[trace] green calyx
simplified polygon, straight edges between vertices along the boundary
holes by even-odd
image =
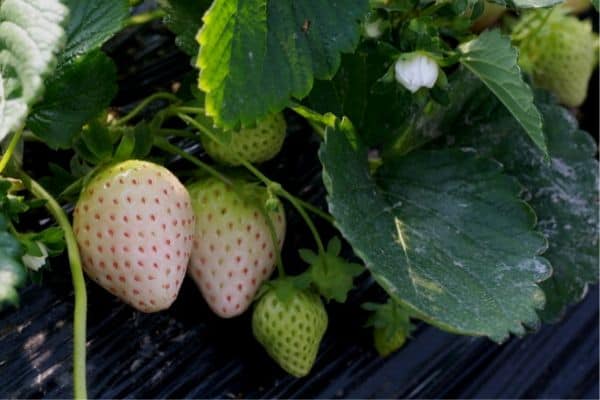
[[[373,327],[373,333],[374,345],[380,356],[385,357],[396,351],[402,347],[413,328],[410,322],[410,313],[398,302],[390,298],[385,304],[371,303],[367,303],[363,304],[363,308],[373,312],[365,325]]]
[[[302,259],[310,265],[306,273],[310,281],[324,298],[328,300],[334,300],[341,303],[345,302],[349,291],[353,288],[353,279],[364,271],[364,267],[359,264],[351,263],[339,256],[341,249],[341,242],[337,237],[333,237],[330,241],[325,252],[321,254],[317,254],[310,250],[306,249],[300,249],[299,252]]]

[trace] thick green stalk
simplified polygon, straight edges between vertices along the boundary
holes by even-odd
[[[20,140],[22,135],[23,129],[19,129],[14,133],[8,146],[5,152],[0,160],[0,173],[2,173],[10,160]]]
[[[73,377],[74,399],[87,399],[86,378],[86,327],[87,295],[79,250],[72,227],[65,212],[52,195],[47,192],[43,187],[25,173],[21,171],[20,175],[26,187],[35,197],[46,201],[46,207],[63,231],[66,242],[74,292],[75,302],[73,328]]]

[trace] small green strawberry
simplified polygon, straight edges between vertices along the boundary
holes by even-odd
[[[548,10],[537,10],[526,16],[515,26],[513,35],[520,44],[520,63],[524,70],[531,74],[535,85],[553,92],[564,105],[571,107],[576,107],[582,104],[586,97],[590,78],[597,63],[598,37],[592,30],[591,21],[581,21],[575,17],[567,15],[564,8],[558,7],[553,10],[546,20]]]
[[[212,310],[221,317],[228,318],[241,314],[250,306],[259,287],[271,274],[275,267],[277,249],[273,242],[268,222],[265,215],[268,211],[277,239],[277,246],[281,248],[285,235],[285,216],[283,206],[277,198],[270,198],[266,189],[255,184],[239,180],[234,181],[235,189],[214,178],[209,178],[190,185],[189,189],[196,218],[195,233],[189,272]],[[269,211],[264,210],[264,205],[269,198],[272,204]]]
[[[374,345],[377,351],[382,357],[386,357],[402,347],[413,328],[410,322],[410,313],[396,301],[389,299],[386,304],[368,303],[364,304],[363,308],[373,312],[366,325],[373,327],[373,335]]]
[[[168,169],[153,163],[136,160],[129,160],[106,168],[93,177],[84,189],[75,207],[73,224],[75,236],[79,246],[85,272],[101,286],[139,310],[145,312],[155,312],[168,308],[175,299],[185,276],[192,246],[194,227],[194,215],[187,190]]]
[[[269,287],[259,300],[254,310],[252,321],[253,334],[273,359],[286,371],[296,377],[306,376],[310,371],[316,359],[320,343],[328,325],[328,317],[320,297],[312,291],[295,289],[286,296],[281,296],[275,287]]]
[[[257,122],[254,127],[248,127],[232,132],[231,142],[227,145],[218,143],[205,135],[201,136],[202,143],[207,153],[215,160],[223,164],[233,166],[240,165],[238,156],[243,158],[251,163],[262,163],[276,156],[280,151],[284,141],[286,133],[286,123],[282,113],[276,113],[269,116],[261,121]]]

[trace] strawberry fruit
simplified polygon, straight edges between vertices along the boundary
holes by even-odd
[[[306,376],[310,371],[315,361],[321,341],[328,325],[328,317],[320,297],[312,291],[304,290],[294,290],[290,298],[284,301],[278,295],[276,289],[269,288],[259,300],[254,310],[252,321],[253,334],[273,359],[286,371],[292,375],[298,377]]]
[[[168,308],[176,298],[185,275],[193,240],[194,216],[188,192],[175,176],[165,168],[149,162],[130,160],[108,167],[93,177],[80,196],[74,211],[74,230],[81,253],[84,268],[87,274],[100,285],[137,309],[144,312],[154,312]]]
[[[593,33],[590,21],[581,21],[575,17],[567,15],[565,9],[559,7],[553,10],[548,19],[544,22],[547,10],[536,11],[523,18],[514,31],[524,38],[520,47],[520,63],[524,69],[531,74],[535,85],[553,92],[562,103],[570,107],[576,107],[582,104],[586,97],[590,78],[597,63],[598,41],[597,35]]]
[[[242,181],[235,181],[235,189],[214,178],[208,179],[192,184],[189,189],[196,218],[195,236],[189,271],[212,310],[221,317],[228,318],[241,314],[248,308],[262,282],[270,276],[276,264],[276,250],[263,206],[269,197],[265,189],[254,184]],[[282,204],[275,198],[275,203],[268,213],[277,237],[277,246],[282,247],[285,233],[285,216]]]
[[[227,145],[219,143],[204,135],[201,136],[202,143],[207,153],[216,161],[226,165],[235,166],[240,165],[239,156],[252,163],[261,163],[271,159],[277,155],[281,149],[286,135],[286,121],[281,113],[271,115],[260,121],[253,127],[248,127],[232,132],[231,142]]]

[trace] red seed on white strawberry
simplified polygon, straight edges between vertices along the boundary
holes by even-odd
[[[142,312],[154,312],[168,308],[176,298],[187,269],[193,241],[194,216],[189,195],[186,189],[173,174],[164,167],[144,161],[129,160],[105,169],[93,178],[82,193],[74,211],[74,229],[81,253],[84,269],[92,279],[116,296]]]
[[[192,184],[189,188],[196,219],[195,237],[189,271],[212,310],[221,317],[228,318],[241,314],[248,308],[262,282],[269,278],[276,265],[276,251],[267,220],[261,210],[269,196],[265,189],[243,181],[235,181],[236,191],[217,179],[211,178]],[[277,246],[281,248],[285,234],[285,217],[283,206],[279,203],[275,209],[269,213],[277,238]]]

